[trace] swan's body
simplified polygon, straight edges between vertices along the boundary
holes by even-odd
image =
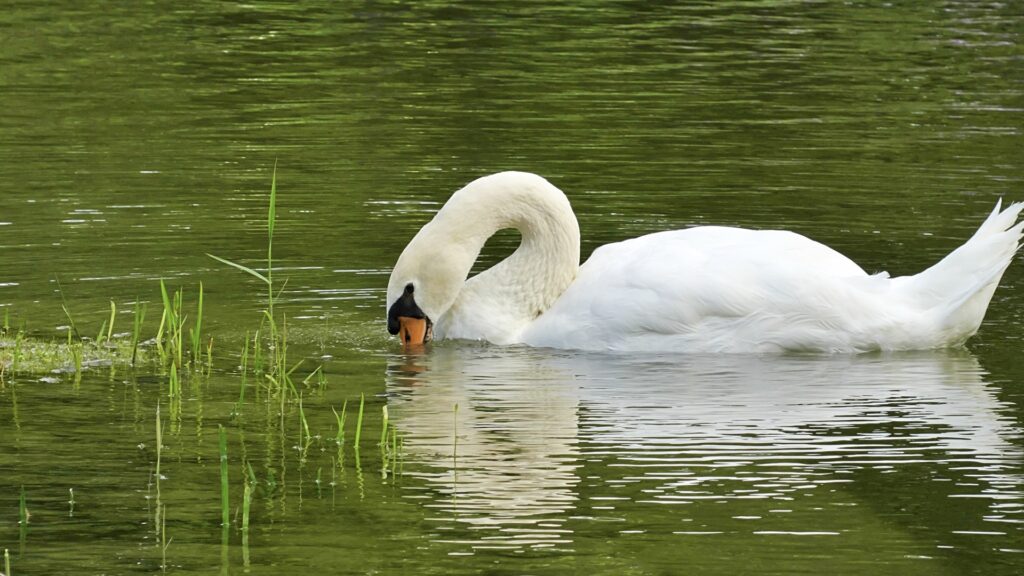
[[[915,276],[892,278],[885,274],[870,275],[844,255],[798,234],[782,231],[759,231],[710,226],[658,233],[603,246],[579,267],[579,229],[565,194],[537,175],[509,172],[480,178],[459,191],[413,239],[399,258],[388,285],[388,308],[393,310],[404,291],[433,326],[436,337],[484,340],[496,343],[592,350],[670,350],[690,352],[760,352],[794,350],[845,352],[927,349],[960,345],[977,331],[996,286],[1019,246],[1024,224],[1016,222],[1024,204],[1014,204],[1002,212],[998,206],[970,240],[933,267]],[[523,242],[512,256],[467,281],[468,273],[485,241],[498,229],[519,228]]]

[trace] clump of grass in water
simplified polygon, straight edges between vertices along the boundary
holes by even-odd
[[[273,172],[267,214],[267,236],[266,271],[265,275],[249,267],[209,253],[207,255],[215,260],[251,275],[266,285],[267,295],[261,326],[267,326],[268,348],[272,355],[270,366],[271,372],[265,376],[272,385],[272,392],[279,395],[283,409],[286,395],[290,392],[295,396],[295,388],[289,376],[299,364],[289,369],[287,363],[287,319],[282,316],[280,326],[276,319],[274,308],[275,302],[283,288],[276,292],[273,277],[273,239],[276,222],[276,163]],[[254,341],[253,360],[258,372],[263,368],[262,354],[258,333]]]
[[[180,376],[183,369],[189,366],[194,374],[202,375],[202,359],[204,348],[202,341],[202,326],[204,310],[204,290],[202,282],[199,283],[195,324],[188,328],[188,339],[185,338],[186,326],[189,317],[184,312],[184,290],[180,286],[172,295],[168,290],[165,282],[161,278],[160,283],[161,297],[163,308],[160,324],[155,339],[156,347],[162,364],[165,369],[177,368]],[[212,367],[212,337],[205,349],[207,357],[207,369]],[[137,323],[133,337],[133,345],[137,345],[137,335],[141,321],[141,317]],[[140,316],[137,305],[137,318]],[[186,341],[189,349],[186,354]]]
[[[156,343],[162,362],[165,366],[174,365],[181,369],[183,357],[183,335],[185,318],[182,312],[183,291],[180,287],[171,298],[168,292],[164,280],[160,279],[160,286],[163,305],[163,313],[156,337]]]
[[[19,373],[44,373],[54,371],[64,373],[83,370],[94,365],[131,364],[132,345],[126,340],[114,340],[109,344],[101,344],[91,341],[76,341],[69,330],[69,337],[62,341],[42,340],[28,336],[25,332],[19,330],[11,335],[0,335],[0,372],[10,376]],[[137,353],[137,362],[143,362],[147,360],[146,354],[140,349]]]

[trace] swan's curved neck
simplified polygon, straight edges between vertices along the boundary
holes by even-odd
[[[449,309],[437,321],[437,335],[463,338],[482,339],[497,343],[515,342],[520,332],[555,301],[574,279],[579,267],[579,228],[569,202],[563,193],[541,177],[522,173],[502,173],[477,180],[454,194],[428,226],[447,231],[449,245],[458,245],[457,252],[467,255],[461,280],[465,280],[472,265],[486,241],[499,229],[516,228],[523,237],[519,248],[508,258],[463,283]]]

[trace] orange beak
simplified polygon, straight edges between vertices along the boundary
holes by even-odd
[[[424,344],[428,336],[427,322],[425,318],[415,318],[404,316],[399,316],[400,329],[398,335],[401,342],[406,346],[415,346]]]

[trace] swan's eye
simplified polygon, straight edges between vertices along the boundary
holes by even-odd
[[[414,293],[414,286],[412,283],[408,283],[405,287],[404,292],[405,295],[409,295]]]

